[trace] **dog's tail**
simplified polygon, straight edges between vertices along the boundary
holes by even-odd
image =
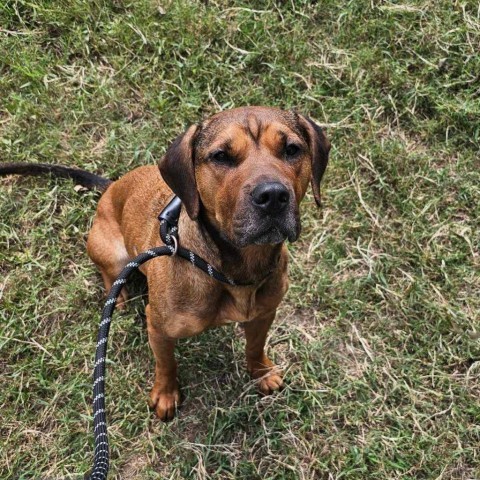
[[[64,178],[70,178],[78,184],[89,189],[96,189],[101,191],[105,191],[112,181],[103,177],[91,173],[83,170],[64,166],[40,163],[0,163],[0,176],[15,174],[26,176],[51,175]]]

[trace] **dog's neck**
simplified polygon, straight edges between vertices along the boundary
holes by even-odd
[[[189,229],[189,239],[192,234],[199,240],[198,244],[203,244],[208,252],[205,252],[211,259],[213,265],[225,275],[231,278],[238,284],[250,284],[254,286],[263,282],[268,276],[274,272],[279,265],[284,243],[264,245],[252,245],[240,248],[232,244],[213,224],[202,209],[198,220],[192,221],[183,210],[180,217],[179,232],[181,243],[182,229]]]

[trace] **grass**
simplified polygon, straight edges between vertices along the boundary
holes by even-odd
[[[286,369],[288,386],[280,395],[260,399],[245,372],[242,333],[236,328],[217,329],[180,343],[178,352],[185,403],[174,422],[162,425],[148,410],[145,399],[153,379],[153,361],[148,347],[140,295],[114,322],[108,362],[108,403],[112,452],[112,478],[227,479],[480,479],[480,284],[479,280],[480,212],[480,16],[476,2],[451,0],[279,2],[210,2],[17,0],[0,5],[0,161],[40,161],[73,165],[115,177],[139,165],[153,163],[183,127],[219,110],[247,104],[263,104],[298,109],[325,125],[333,147],[324,187],[324,212],[316,211],[310,195],[303,204],[303,236],[291,247],[291,287],[269,339],[270,353]],[[92,462],[91,367],[103,293],[100,278],[85,253],[85,242],[99,194],[74,191],[69,181],[11,178],[0,179],[0,393],[1,425],[0,478],[13,479],[74,477],[88,471]]]

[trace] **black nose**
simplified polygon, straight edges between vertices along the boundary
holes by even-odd
[[[278,182],[266,182],[256,186],[252,192],[252,201],[255,206],[268,214],[276,214],[281,212],[285,209],[289,202],[290,194],[286,187],[282,184]]]

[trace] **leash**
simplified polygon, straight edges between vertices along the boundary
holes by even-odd
[[[117,299],[130,274],[141,265],[151,259],[167,255],[172,256],[176,255],[187,260],[213,278],[221,282],[231,285],[249,285],[236,283],[230,278],[224,275],[203,259],[190,250],[180,246],[178,236],[178,224],[181,208],[181,200],[175,196],[158,217],[160,224],[160,236],[165,245],[150,249],[138,255],[127,264],[112,285],[104,305],[98,332],[93,377],[93,410],[94,432],[94,463],[92,471],[87,478],[91,480],[105,480],[108,474],[109,466],[109,448],[106,415],[105,396],[105,372],[107,349],[107,344],[111,321]]]

